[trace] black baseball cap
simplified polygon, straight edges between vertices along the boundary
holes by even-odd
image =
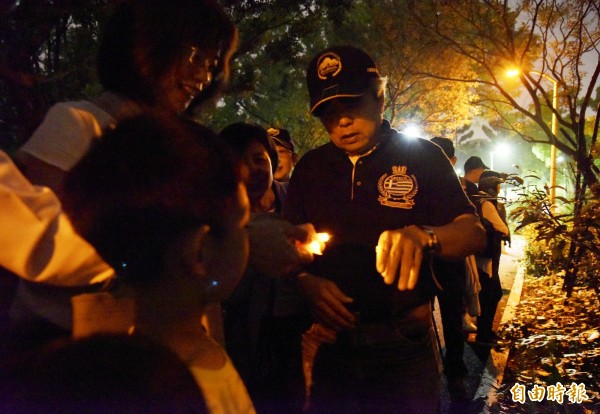
[[[307,70],[307,83],[310,99],[310,113],[314,113],[319,105],[335,98],[346,97],[359,97],[365,94],[369,86],[371,79],[380,77],[375,63],[369,55],[356,47],[346,45],[344,46],[333,46],[318,53],[309,64]]]
[[[270,127],[267,131],[277,146],[283,147],[287,149],[293,153],[295,152],[295,144],[288,130],[280,128],[276,128]]]
[[[481,158],[477,156],[470,156],[466,161],[464,165],[464,172],[466,173],[472,170],[480,168],[486,169],[490,169],[483,162]]]

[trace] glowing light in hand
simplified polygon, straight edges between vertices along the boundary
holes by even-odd
[[[326,242],[330,240],[331,236],[327,233],[317,233],[315,237],[308,243],[306,245],[306,250],[313,254],[322,255],[324,247]]]

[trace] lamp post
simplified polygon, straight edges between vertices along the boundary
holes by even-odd
[[[554,143],[551,145],[550,162],[550,191],[549,198],[551,209],[553,210],[555,206],[556,192],[556,178],[557,156],[557,149]],[[532,71],[530,72],[538,74],[552,82],[553,86],[552,115],[551,128],[554,139],[556,139],[558,131],[556,111],[557,111],[558,81],[547,74],[536,71]]]
[[[552,77],[544,73],[534,70],[529,72],[537,74],[550,81],[553,85],[552,115],[551,128],[554,139],[556,139],[558,131],[557,118],[556,113],[558,109],[557,107],[558,89],[558,81]],[[549,200],[551,209],[554,210],[556,195],[556,175],[557,153],[556,145],[552,142],[551,146],[550,159],[550,187]],[[510,70],[506,73],[510,76],[516,76],[521,71],[517,70]]]

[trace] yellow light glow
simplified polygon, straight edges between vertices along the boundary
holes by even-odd
[[[321,244],[319,241],[316,240],[311,242],[306,245],[306,250],[313,254],[320,255],[322,255],[322,251]]]
[[[328,233],[322,232],[324,233],[317,233],[316,237],[319,242],[325,243],[329,241],[331,237]]]
[[[519,75],[520,74],[520,70],[518,69],[509,69],[511,70],[507,70],[506,75],[509,77],[514,77]]]
[[[327,233],[317,233],[312,237],[311,241],[304,245],[304,249],[312,254],[321,255],[323,254],[323,251],[326,246],[325,243],[330,240],[331,236]]]

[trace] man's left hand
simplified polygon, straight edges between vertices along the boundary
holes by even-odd
[[[376,248],[377,256],[376,264],[378,272],[383,276],[385,283],[389,285],[397,281],[398,290],[411,290],[415,288],[419,278],[419,273],[423,257],[424,236],[427,236],[420,227],[412,225],[401,229],[384,231],[379,238],[378,244]]]

